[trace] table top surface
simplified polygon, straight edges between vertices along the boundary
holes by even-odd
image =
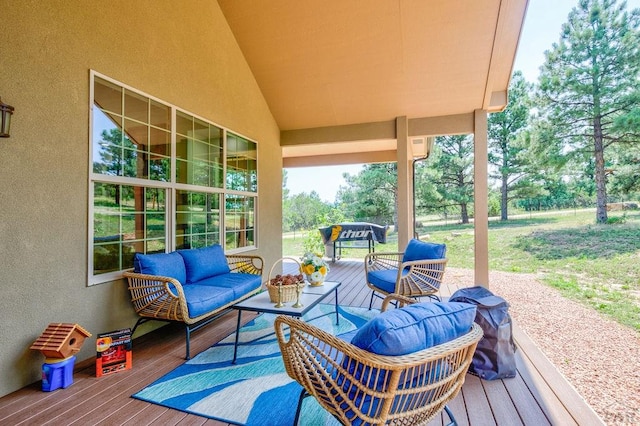
[[[342,282],[326,281],[320,286],[314,286],[306,285],[303,289],[300,298],[300,303],[304,306],[296,308],[292,307],[295,301],[285,302],[285,306],[278,308],[275,307],[275,303],[270,301],[270,297],[268,291],[264,291],[233,305],[234,309],[287,315],[299,317],[302,316],[340,286]]]

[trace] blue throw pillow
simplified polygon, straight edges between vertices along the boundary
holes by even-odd
[[[358,330],[351,343],[360,348],[377,354],[395,356],[408,354],[447,342],[468,333],[475,318],[476,306],[471,304],[455,302],[430,302],[428,303],[417,303],[402,308],[389,310],[373,318]]]
[[[403,262],[428,259],[440,259],[445,258],[446,250],[446,245],[419,241],[416,239],[412,239],[406,247],[403,257]]]
[[[173,278],[177,280],[182,284],[186,283],[186,271],[184,262],[182,256],[174,252],[170,253],[146,254],[136,253],[134,257],[134,271],[145,274],[152,275],[164,276]]]
[[[218,275],[229,273],[230,271],[226,257],[221,246],[216,244],[211,246],[196,249],[178,250],[179,255],[183,257],[186,268],[187,283],[194,283],[206,278],[212,277]]]

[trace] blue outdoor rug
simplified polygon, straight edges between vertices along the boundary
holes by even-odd
[[[302,387],[286,374],[273,326],[275,315],[263,314],[241,328],[237,364],[231,364],[235,335],[234,333],[132,396],[138,399],[194,414],[230,423],[251,426],[271,426],[292,425],[300,393]],[[336,327],[334,314],[311,320],[312,324],[335,335],[358,328],[379,311],[363,308],[339,307],[340,325]],[[338,425],[335,419],[319,406],[313,397],[309,397],[304,400],[300,421],[300,425]],[[312,309],[303,319],[307,320],[334,311],[334,304],[320,304]]]

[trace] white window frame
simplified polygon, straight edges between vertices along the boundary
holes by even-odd
[[[226,177],[227,169],[227,146],[226,142],[228,132],[246,139],[258,146],[257,142],[235,131],[224,127],[212,121],[148,94],[142,91],[106,76],[94,70],[90,70],[89,123],[88,206],[88,259],[87,266],[88,286],[122,279],[122,272],[131,268],[94,275],[94,216],[95,212],[94,199],[94,183],[101,183],[140,186],[148,188],[159,188],[165,190],[165,244],[167,252],[175,250],[176,244],[175,216],[176,212],[176,190],[182,190],[217,194],[220,199],[220,244],[224,249],[226,245],[225,202],[226,195],[234,194],[254,197],[254,236],[252,245],[226,250],[227,253],[239,253],[255,250],[258,246],[258,208],[259,196],[257,187],[255,192],[228,190]],[[93,163],[93,151],[94,89],[96,77],[170,107],[171,113],[171,148],[170,152],[171,173],[169,181],[159,181],[142,178],[107,175],[94,172]],[[221,188],[206,187],[176,182],[176,116],[177,110],[222,129],[222,142],[223,146],[222,159],[223,176]]]

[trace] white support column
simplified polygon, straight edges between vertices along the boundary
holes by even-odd
[[[397,175],[398,193],[397,217],[398,248],[402,252],[413,235],[413,204],[414,200],[412,159],[411,150],[408,137],[408,121],[406,116],[396,118],[397,160]]]
[[[474,113],[474,225],[475,247],[475,284],[489,288],[488,234],[488,137],[487,114],[486,110],[476,110]]]

